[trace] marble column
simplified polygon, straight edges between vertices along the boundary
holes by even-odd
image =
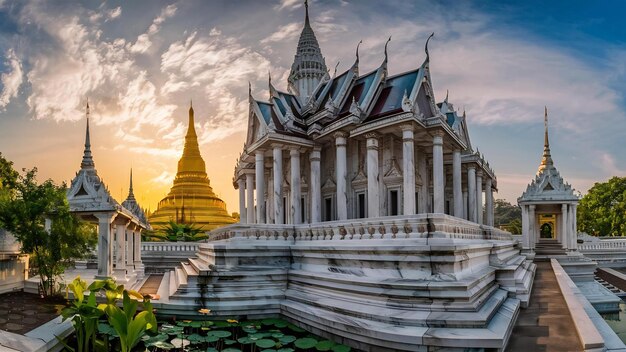
[[[293,224],[302,224],[301,201],[301,181],[300,158],[300,150],[295,148],[290,150],[290,156],[291,160],[290,165],[290,177],[291,213],[291,219],[293,220]]]
[[[528,208],[525,204],[521,206],[522,214],[522,248],[526,250],[528,250],[531,248],[530,245],[529,220],[528,215]]]
[[[436,131],[433,137],[433,209],[433,213],[439,213],[443,214],[445,212],[444,197],[444,180],[443,157],[443,132],[439,131]]]
[[[256,221],[257,223],[261,224],[265,223],[265,202],[264,175],[265,171],[264,164],[264,150],[257,150],[255,155],[256,159],[256,167],[255,171],[256,181]]]
[[[321,168],[320,164],[321,158],[321,147],[314,147],[313,151],[310,154],[310,184],[311,206],[311,223],[317,223],[321,222]]]
[[[464,188],[462,192],[463,210],[462,218],[467,220],[468,218],[468,192],[467,188]]]
[[[120,279],[125,279],[126,269],[126,254],[127,250],[126,241],[126,229],[129,223],[128,221],[116,221],[115,227],[116,233],[115,235],[116,239],[116,244],[115,249],[116,253],[115,260],[115,266],[116,276]]]
[[[485,182],[485,224],[489,226],[493,226],[494,224],[493,218],[494,212],[493,205],[494,207],[493,200],[492,179],[488,176]]]
[[[453,215],[459,218],[463,218],[463,209],[462,186],[462,182],[461,159],[461,151],[457,148],[453,153],[453,196],[454,208]]]
[[[367,200],[368,217],[373,218],[380,217],[380,198],[379,175],[379,156],[378,149],[379,145],[378,136],[376,133],[368,133],[366,136],[367,140],[366,144],[367,152]]]
[[[254,175],[250,173],[246,173],[246,190],[247,194],[246,209],[246,215],[247,219],[246,223],[251,224],[255,223],[254,195]]]
[[[144,271],[144,266],[142,262],[141,253],[141,229],[135,229],[134,233],[134,256],[133,254],[134,260],[134,268],[138,278],[143,277]]]
[[[420,150],[420,154],[418,158],[418,168],[422,183],[420,187],[419,199],[418,208],[418,213],[423,214],[428,212],[429,183],[429,175],[427,170],[427,166],[425,154],[423,150]]]
[[[572,229],[570,235],[571,243],[571,247],[569,247],[573,250],[577,250],[577,204],[573,204],[570,206],[571,210],[570,212],[571,216],[570,223],[571,221]]]
[[[239,194],[239,204],[240,222],[241,224],[245,224],[247,220],[246,217],[245,193],[245,182],[243,178],[239,178],[237,181],[238,188]]]
[[[570,249],[570,244],[568,240],[568,205],[566,204],[562,204],[561,209],[561,228],[560,232],[561,234],[562,248],[566,249]]]
[[[346,151],[347,139],[347,134],[343,132],[337,132],[334,134],[336,147],[336,186],[337,220],[347,220],[347,179],[347,158]]]
[[[125,265],[128,273],[134,271],[134,254],[135,256],[134,245],[135,239],[134,232],[131,228],[127,227],[125,230],[126,244],[125,248],[126,252],[126,261]]]
[[[477,222],[478,220],[476,206],[476,171],[475,166],[468,166],[468,174],[467,178],[468,186],[468,220],[473,222]]]
[[[482,177],[483,173],[479,170],[476,174],[476,205],[477,215],[477,219],[476,223],[483,224],[483,196]]]
[[[97,278],[102,279],[111,278],[113,271],[113,258],[112,254],[113,250],[111,238],[111,224],[114,218],[115,214],[111,213],[95,214],[98,219],[98,259]]]
[[[282,188],[283,173],[283,153],[280,145],[273,145],[273,187],[274,197],[274,222],[277,224],[284,224],[283,186]]]
[[[529,245],[533,252],[536,246],[537,238],[537,231],[535,211],[536,206],[534,205],[529,205],[528,208],[528,221],[529,241]]]
[[[415,214],[415,162],[414,149],[415,151],[414,142],[414,128],[411,124],[399,126],[402,130],[403,140],[403,154],[402,158],[403,162],[403,196],[404,202],[403,206],[404,210],[404,215],[411,215]]]

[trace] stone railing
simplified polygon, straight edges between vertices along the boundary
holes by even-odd
[[[199,242],[142,242],[141,247],[142,255],[151,252],[170,252],[174,253],[179,252],[196,252],[199,247]]]
[[[444,214],[418,214],[410,216],[391,216],[376,218],[343,220],[323,222],[314,224],[286,225],[264,224],[236,224],[214,230],[209,233],[210,241],[233,239],[278,240],[287,241],[342,240],[391,239],[402,238],[441,238],[511,240],[511,233],[492,227],[486,226]]]
[[[617,238],[615,239],[611,239],[601,240],[593,242],[586,242],[578,244],[578,249],[582,251],[606,250],[613,251],[622,251],[626,250],[626,239],[621,239]]]

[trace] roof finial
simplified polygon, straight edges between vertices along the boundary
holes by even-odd
[[[338,61],[334,69],[333,78],[335,78],[337,71],[337,69],[340,63],[340,61]]]
[[[134,199],[133,184],[133,175],[132,168],[131,166],[130,173],[130,181],[129,190],[129,194],[127,198],[130,199]]]
[[[252,92],[251,83],[249,80],[249,89],[248,94],[249,92],[249,98],[253,97],[252,96]]]
[[[92,156],[91,151],[89,120],[90,111],[89,104],[87,98],[86,109],[86,129],[85,136],[84,153],[83,158],[81,164],[81,169],[94,169],[95,167]]]
[[[446,92],[446,96],[444,100],[445,103],[448,103],[449,94],[449,90],[447,88]]]
[[[388,57],[388,53],[387,50],[388,44],[391,40],[391,36],[390,36],[385,44],[384,51],[385,58],[385,62],[387,62]]]
[[[543,122],[545,131],[544,136],[543,146],[549,148],[550,148],[550,142],[548,139],[548,107],[546,106],[544,106],[544,113],[543,117],[544,121]]]
[[[429,62],[429,55],[428,46],[429,42],[434,35],[434,32],[432,32],[430,36],[428,38],[426,42],[425,47],[426,58],[425,63]]]
[[[305,26],[310,26],[309,19],[308,2],[308,0],[306,0],[304,1],[305,9]]]
[[[548,122],[547,105],[544,109],[544,148],[542,158],[537,174],[539,175],[545,169],[549,166],[553,166],[553,161],[551,157],[549,142],[548,126]]]

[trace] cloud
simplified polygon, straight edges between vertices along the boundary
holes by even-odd
[[[626,169],[620,168],[617,164],[614,157],[610,153],[603,152],[600,156],[600,163],[604,173],[613,176],[626,176]]]
[[[175,175],[167,171],[163,171],[161,174],[151,179],[150,182],[157,184],[164,185],[170,185]]]
[[[1,88],[0,93],[0,111],[6,108],[12,98],[17,97],[18,91],[23,81],[23,74],[22,63],[16,55],[14,49],[8,49],[6,53],[6,65],[8,68],[7,72],[1,74],[0,77]]]
[[[300,32],[302,28],[302,24],[299,22],[295,22],[279,27],[277,31],[273,33],[268,37],[260,41],[262,44],[266,44],[270,42],[280,42],[286,40],[295,38]]]
[[[274,6],[274,9],[278,10],[287,9],[291,10],[299,8],[303,6],[303,1],[301,0],[280,0],[278,4]]]
[[[160,31],[161,26],[165,20],[173,16],[177,12],[177,7],[173,4],[171,4],[162,9],[160,15],[155,18],[152,23],[148,28],[147,32],[139,35],[135,43],[133,44],[128,43],[129,48],[132,53],[138,53],[142,54],[147,52],[152,46],[151,36],[152,37]]]

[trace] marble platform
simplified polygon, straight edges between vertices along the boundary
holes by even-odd
[[[485,349],[502,350],[506,345],[520,308],[528,303],[536,266],[520,255],[514,240],[506,232],[442,214],[421,214],[409,217],[400,216],[365,220],[361,222],[340,221],[311,225],[234,225],[212,232],[213,242],[201,245],[195,257],[183,261],[180,266],[165,274],[159,289],[160,299],[154,302],[161,314],[191,318],[198,317],[197,309],[210,308],[214,317],[255,318],[280,315],[315,333],[365,351],[403,350],[412,351]]]

